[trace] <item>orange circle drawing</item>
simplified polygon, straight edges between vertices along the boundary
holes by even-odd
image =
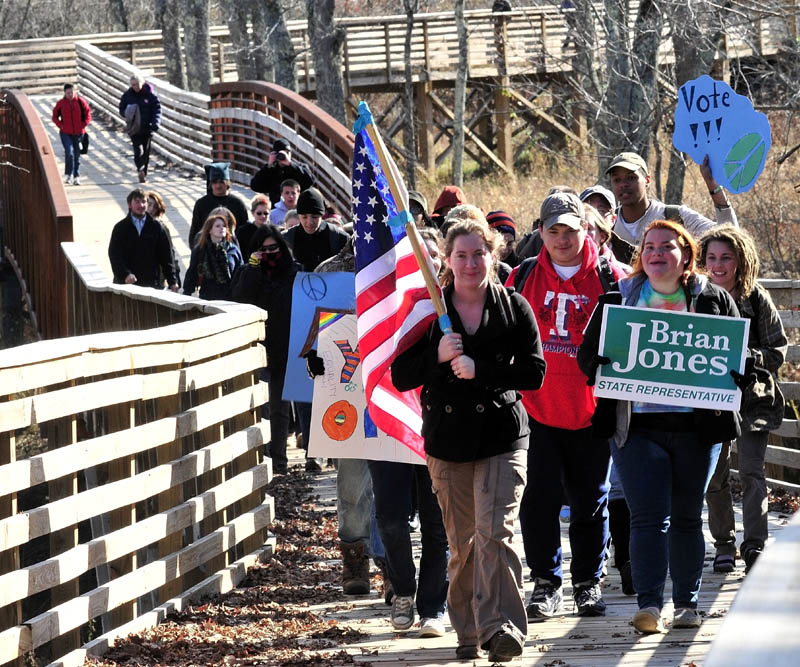
[[[358,418],[356,409],[352,404],[345,400],[339,400],[332,404],[325,412],[322,418],[322,425],[325,432],[331,439],[338,441],[343,441],[348,439],[354,433],[357,423]]]

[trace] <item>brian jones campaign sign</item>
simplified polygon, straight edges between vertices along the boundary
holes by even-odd
[[[595,396],[653,403],[735,411],[740,409],[741,393],[728,372],[732,369],[743,373],[749,330],[749,319],[623,306],[607,306],[603,315],[599,355],[611,358],[611,363],[598,367],[595,388]]]

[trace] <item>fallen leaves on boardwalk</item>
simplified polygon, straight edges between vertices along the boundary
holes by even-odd
[[[290,475],[276,478],[267,491],[275,498],[276,520],[270,528],[277,538],[276,552],[269,563],[256,565],[235,590],[170,617],[157,627],[119,642],[100,659],[92,659],[87,664],[96,666],[129,665],[274,665],[305,667],[325,667],[352,664],[353,660],[341,646],[364,639],[364,633],[320,616],[309,609],[310,605],[338,601],[348,604],[340,589],[340,553],[336,547],[337,527],[335,512],[315,511],[308,478],[295,469]]]

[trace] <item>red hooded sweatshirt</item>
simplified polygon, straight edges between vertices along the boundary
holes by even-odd
[[[453,207],[460,205],[466,202],[466,201],[463,191],[457,186],[450,185],[444,187],[434,206],[433,212],[436,213],[441,209],[448,206]]]
[[[597,403],[592,388],[586,385],[586,377],[578,367],[576,355],[583,338],[583,331],[603,290],[597,269],[598,252],[594,243],[587,237],[583,250],[583,260],[579,270],[573,277],[565,281],[558,276],[545,247],[539,254],[537,264],[524,283],[521,292],[531,306],[538,324],[547,368],[543,385],[538,391],[522,391],[524,405],[530,416],[540,423],[550,426],[570,430],[588,428]],[[519,267],[511,272],[506,284],[512,287]],[[621,279],[625,274],[612,264],[616,278]]]

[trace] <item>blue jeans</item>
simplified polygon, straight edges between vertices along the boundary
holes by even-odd
[[[432,482],[426,466],[386,461],[368,461],[372,479],[378,527],[384,547],[388,573],[395,594],[401,596],[416,596],[416,604],[419,615],[424,618],[441,617],[445,611],[448,587],[447,573],[448,545],[440,507],[432,488]],[[412,511],[412,487],[416,484],[417,498],[422,540],[422,552],[420,561],[419,586],[417,582],[408,522]]]
[[[294,403],[297,422],[303,437],[303,448],[306,453],[306,458],[308,458],[308,448],[310,440],[310,435],[312,411],[312,402],[299,402],[295,401]]]
[[[637,592],[639,608],[652,607],[663,608],[664,590],[668,567],[673,585],[673,601],[676,608],[696,608],[701,583],[705,549],[702,527],[702,511],[705,491],[719,455],[720,444],[700,446],[695,432],[669,432],[646,429],[630,431],[624,448],[611,444],[612,456],[624,488],[631,515],[630,553],[634,588]]]
[[[338,536],[341,542],[351,544],[359,541],[364,543],[370,555],[374,558],[384,558],[385,554],[379,533],[375,511],[371,477],[367,461],[362,459],[337,459],[337,498]]]
[[[562,561],[561,532],[559,518],[562,502],[562,486],[570,507],[569,537],[572,554],[570,569],[573,584],[600,581],[609,533],[607,508],[609,485],[609,460],[608,441],[591,436],[591,429],[569,430],[547,426],[530,419],[531,432],[528,453],[528,480],[520,506],[520,521],[526,560],[533,579],[547,579],[557,586],[562,585]]]
[[[275,468],[285,471],[288,465],[287,451],[287,444],[290,408],[290,403],[281,399],[283,388],[286,368],[276,365],[268,369],[262,369],[262,381],[266,374],[269,385],[269,414],[271,440],[268,455],[272,458]],[[262,418],[265,411],[262,405]]]
[[[69,135],[60,130],[59,134],[65,153],[65,169],[64,174],[67,176],[79,176],[80,166],[80,145],[81,135]]]

